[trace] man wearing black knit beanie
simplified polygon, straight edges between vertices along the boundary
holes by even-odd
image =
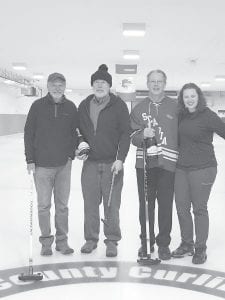
[[[89,95],[86,99],[82,101],[78,108],[80,125],[80,132],[83,138],[90,148],[88,156],[83,154],[80,158],[84,160],[81,179],[82,189],[84,201],[84,237],[86,241],[81,250],[82,253],[91,253],[97,246],[99,238],[100,225],[99,208],[100,203],[103,202],[105,214],[104,230],[106,249],[106,256],[111,257],[117,256],[117,244],[121,237],[121,233],[119,223],[119,211],[121,200],[121,193],[123,182],[123,164],[128,152],[130,143],[129,130],[129,114],[127,106],[121,99],[110,92],[112,84],[112,77],[108,72],[107,66],[103,64],[98,69],[91,77],[91,85],[93,88],[93,94]],[[76,151],[79,158],[79,150]]]

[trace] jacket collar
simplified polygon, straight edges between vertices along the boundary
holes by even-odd
[[[114,104],[116,100],[117,97],[112,93],[109,93],[110,100],[109,101],[106,106],[106,107]],[[85,100],[86,105],[89,107],[90,103],[91,100],[95,97],[94,94],[92,94],[88,96]]]
[[[46,98],[49,104],[56,104],[56,103],[55,102],[53,98],[50,94],[49,92],[46,96]],[[61,101],[57,103],[58,104],[62,104],[65,103],[66,99],[64,95],[63,94]]]
[[[166,101],[164,100],[168,97],[164,94],[159,101],[153,101],[150,97],[149,95],[147,98],[151,103],[159,104],[163,102],[164,101]]]
[[[110,100],[110,95],[108,95],[104,97],[99,99],[95,96],[91,99],[94,99],[92,100],[95,104],[100,105],[104,105],[104,103],[108,103]]]

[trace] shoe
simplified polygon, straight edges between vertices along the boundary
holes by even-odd
[[[43,256],[49,256],[53,254],[52,249],[52,247],[51,247],[54,240],[54,236],[51,235],[51,236],[44,237],[42,236],[39,237],[39,240],[42,245],[41,253],[39,253]]]
[[[56,251],[59,251],[61,254],[66,255],[74,253],[74,249],[71,248],[67,245],[69,244],[64,244],[62,245],[56,245]]]
[[[175,258],[181,258],[187,255],[189,256],[193,256],[194,254],[194,249],[193,245],[185,242],[181,242],[180,246],[175,250],[171,253],[171,256]]]
[[[144,257],[145,256],[144,253],[142,246],[138,249],[138,257]],[[154,253],[154,249],[155,251],[154,246],[153,244],[150,248],[150,253]]]
[[[97,243],[95,241],[89,240],[90,241],[86,241],[86,243],[82,246],[81,251],[81,253],[89,254],[90,253],[95,249],[97,248]]]
[[[117,245],[113,242],[109,241],[107,244],[106,249],[106,256],[109,257],[116,257],[117,255]]]
[[[168,246],[166,247],[159,247],[158,250],[158,255],[159,259],[164,260],[170,260],[171,258],[171,253],[169,248]]]
[[[49,256],[53,254],[51,246],[47,245],[42,245],[41,253],[39,253],[43,256]]]
[[[207,259],[206,248],[204,247],[198,247],[200,248],[195,248],[195,252],[193,257],[192,259],[192,263],[195,264],[203,264]]]

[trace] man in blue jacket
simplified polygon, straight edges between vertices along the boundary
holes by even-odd
[[[119,223],[119,211],[121,200],[121,193],[123,182],[123,164],[128,152],[130,143],[129,130],[129,114],[127,106],[121,99],[110,92],[110,88],[112,85],[112,78],[106,65],[101,65],[97,71],[91,77],[91,83],[94,94],[89,95],[86,99],[82,101],[78,108],[79,118],[79,125],[80,131],[84,139],[90,145],[90,152],[87,160],[84,161],[81,180],[84,203],[84,235],[86,242],[81,249],[81,253],[91,253],[97,246],[99,238],[100,223],[99,212],[99,204],[103,201],[105,216],[107,216],[107,225],[104,224],[104,229],[106,249],[106,256],[111,257],[117,256],[117,244],[121,237],[121,233]],[[111,203],[108,208],[108,203],[110,190],[113,183]],[[113,172],[116,176],[112,183]]]
[[[37,194],[39,223],[41,234],[39,240],[42,245],[41,255],[52,255],[52,244],[55,238],[51,233],[51,228],[50,213],[52,192],[54,193],[55,211],[55,224],[56,232],[55,236],[56,242],[56,250],[64,254],[69,254],[75,251],[68,246],[67,238],[68,230],[68,204],[70,189],[71,171],[72,161],[75,155],[75,151],[77,144],[77,136],[76,131],[78,124],[77,108],[72,101],[66,99],[64,93],[66,86],[66,81],[64,76],[59,73],[54,73],[49,75],[47,84],[48,94],[44,97],[35,101],[31,106],[26,120],[24,136],[25,152],[28,173],[33,172]]]

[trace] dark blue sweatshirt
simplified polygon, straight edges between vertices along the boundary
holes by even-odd
[[[208,108],[206,108],[201,112],[188,113],[180,120],[178,129],[179,139],[179,152],[177,166],[179,168],[193,170],[216,166],[217,163],[212,142],[213,142],[213,134],[216,133],[220,136],[225,139],[225,125],[222,121],[217,114]]]
[[[76,129],[78,126],[78,118],[77,109],[74,103],[64,97],[60,103],[56,104],[50,94],[37,100],[32,104],[27,117],[24,132],[25,154],[27,163],[34,163],[38,166],[43,167],[55,167],[65,165],[69,157],[73,159],[75,155],[75,150],[77,146],[77,136]]]

